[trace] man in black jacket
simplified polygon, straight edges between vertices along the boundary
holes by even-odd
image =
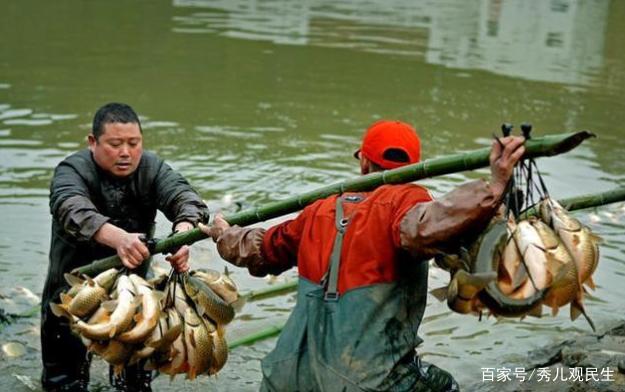
[[[51,313],[49,302],[58,301],[60,293],[68,288],[62,274],[97,259],[117,254],[126,267],[144,276],[147,270],[150,253],[142,238],[149,238],[153,233],[156,210],[162,211],[173,224],[173,231],[187,231],[208,217],[208,209],[199,196],[182,176],[174,171],[153,153],[143,151],[141,122],[131,107],[125,104],[111,103],[99,109],[94,118],[92,133],[88,136],[89,148],[70,155],[56,167],[50,188],[50,205],[52,217],[52,230],[48,272],[43,293],[41,327],[41,339],[43,366],[42,385],[46,391],[79,391],[88,390],[90,357],[79,338],[72,334],[66,322]],[[135,366],[126,368],[123,373],[114,383],[117,389],[135,391],[150,391],[150,374]],[[179,272],[188,270],[189,248],[185,246],[166,258]]]

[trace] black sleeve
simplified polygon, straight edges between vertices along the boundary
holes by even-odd
[[[69,164],[65,162],[61,162],[55,170],[50,189],[50,207],[52,216],[61,226],[67,234],[79,241],[89,241],[93,236],[109,219],[100,213],[91,200],[87,185],[84,180],[75,169]]]
[[[155,181],[155,191],[157,202],[157,206],[174,225],[182,221],[187,221],[195,225],[199,222],[203,222],[207,221],[209,212],[207,207],[198,194],[189,184],[184,177],[175,171],[166,163],[162,163],[159,168]]]

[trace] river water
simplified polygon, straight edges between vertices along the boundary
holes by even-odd
[[[552,194],[557,198],[607,190],[624,184],[625,54],[623,50],[625,2],[604,0],[552,0],[548,1],[480,0],[461,1],[405,0],[236,0],[112,1],[101,2],[24,0],[0,2],[0,306],[8,312],[26,311],[39,300],[46,271],[50,224],[48,187],[53,168],[63,157],[84,146],[94,111],[108,101],[128,102],[142,115],[146,147],[157,152],[188,178],[213,209],[258,205],[359,175],[356,161],[350,156],[367,125],[380,118],[397,118],[414,124],[422,138],[424,159],[484,146],[503,122],[532,122],[535,135],[587,129],[599,136],[564,156],[538,160]],[[499,319],[457,315],[431,296],[420,332],[425,341],[420,351],[426,359],[450,370],[465,387],[482,381],[482,367],[522,366],[525,353],[557,339],[590,331],[582,317],[572,323],[565,308],[555,318]],[[619,288],[625,276],[625,204],[620,203],[574,214],[603,238],[601,261],[595,276],[598,288],[586,298],[586,308],[601,331],[622,318],[625,301]],[[229,363],[217,377],[189,381],[159,377],[154,383],[156,390],[255,390],[260,379],[259,360],[275,345],[275,338],[231,352]],[[0,344],[18,342],[26,347],[25,355],[15,358],[0,353],[0,384],[6,390],[39,390],[40,360],[38,318],[19,320],[0,332]],[[285,320],[294,303],[293,295],[247,304],[228,329],[228,340]],[[192,246],[193,266],[223,269],[212,244],[207,241]],[[485,171],[452,175],[423,182],[438,196],[464,180],[486,175]],[[282,282],[286,278],[257,279],[232,266],[233,276],[243,291]],[[93,390],[108,390],[105,365],[97,360],[92,371]],[[431,289],[446,284],[448,275],[433,268],[430,279]],[[158,232],[166,235],[170,225],[159,215]]]

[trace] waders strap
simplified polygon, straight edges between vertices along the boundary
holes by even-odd
[[[343,239],[350,218],[344,218],[343,201],[357,203],[365,199],[359,195],[351,195],[349,196],[338,196],[336,201],[335,225],[337,230],[330,258],[328,270],[322,280],[324,283],[327,278],[327,284],[324,297],[325,301],[335,301],[339,298],[338,289],[338,280],[342,247]]]

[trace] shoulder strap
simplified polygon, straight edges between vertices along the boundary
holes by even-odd
[[[347,196],[337,196],[336,203],[335,224],[337,231],[329,262],[329,267],[322,281],[325,282],[327,277],[327,285],[325,292],[324,299],[327,301],[335,301],[339,298],[338,289],[338,280],[342,247],[343,239],[347,226],[349,223],[349,218],[344,217],[343,201],[347,202],[358,203],[365,198],[361,195],[349,195]]]

